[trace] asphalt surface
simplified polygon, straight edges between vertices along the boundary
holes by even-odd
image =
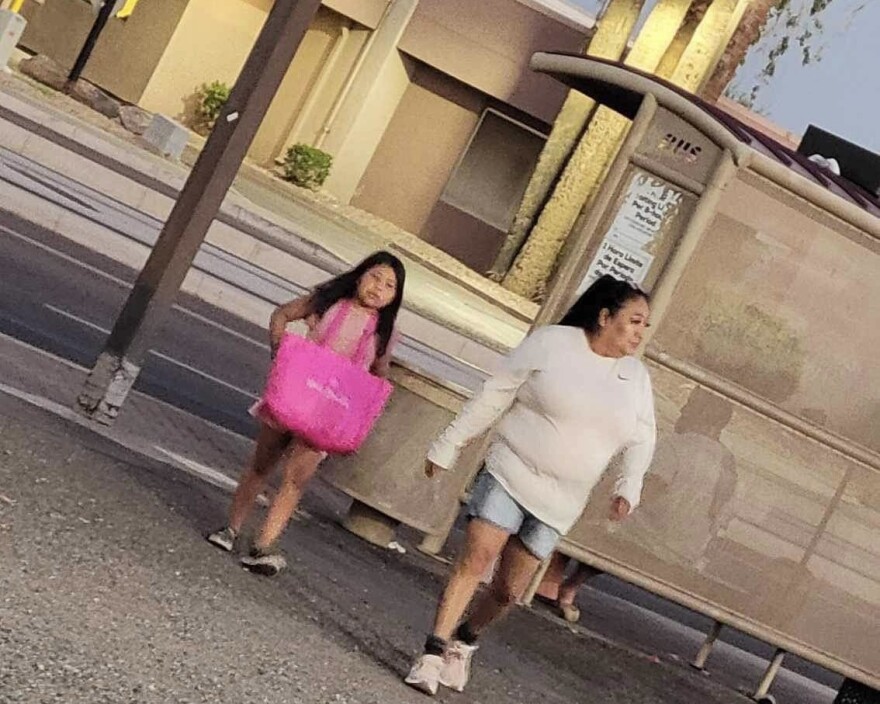
[[[60,236],[5,213],[0,213],[0,331],[89,368],[95,359],[135,277],[136,272]],[[136,385],[139,390],[240,434],[252,435],[256,427],[245,411],[258,394],[269,362],[264,330],[190,296],[182,295],[163,329]],[[619,634],[654,652],[678,651],[683,659],[689,657],[699,644],[699,633],[709,629],[711,620],[605,576],[595,579],[580,601],[586,620],[603,633]],[[644,612],[635,612],[620,600],[629,601],[693,630],[684,640],[666,623],[657,623],[645,633]],[[743,635],[727,630],[722,638],[728,643],[764,658],[772,656],[772,648]],[[838,677],[792,657],[788,668],[831,686],[837,686]]]
[[[89,368],[93,364],[136,276],[136,272],[101,255],[7,213],[0,213],[0,331]],[[257,397],[268,366],[266,331],[184,293],[165,324],[136,384],[137,389],[236,432],[252,435],[254,426],[246,410]]]
[[[174,702],[395,704],[426,701],[400,682],[423,638],[443,575],[437,563],[415,555],[402,555],[370,547],[335,526],[334,517],[309,499],[305,516],[292,524],[282,543],[291,562],[289,571],[271,581],[240,570],[233,558],[205,543],[202,533],[222,522],[229,496],[195,479],[129,451],[77,425],[5,395],[0,395],[0,642],[0,703],[56,702]],[[748,700],[723,685],[685,668],[613,646],[595,638],[568,636],[557,624],[522,609],[484,639],[469,690],[462,696],[443,691],[439,701],[628,704],[737,704]]]

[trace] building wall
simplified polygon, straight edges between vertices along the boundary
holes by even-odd
[[[428,67],[420,66],[415,71],[413,79],[388,127],[352,200],[352,204],[386,219],[412,233],[421,233],[476,125],[488,99],[484,95]]]
[[[140,103],[145,109],[181,118],[192,112],[193,102],[192,98],[201,85],[217,80],[233,85],[255,41],[273,0],[188,0],[184,13],[143,95]]]
[[[143,108],[189,121],[196,106],[196,93],[202,84],[218,80],[233,86],[261,29],[271,5],[271,0],[189,0],[189,4],[141,100]],[[261,163],[270,164],[296,141],[312,142],[321,129],[335,97],[355,63],[369,36],[369,30],[325,7],[321,7],[303,41],[255,140],[249,156]],[[310,102],[306,99],[314,91],[315,99]]]
[[[359,24],[369,29],[376,29],[391,0],[323,0],[323,6],[353,20]]]
[[[495,110],[486,110],[427,222],[420,233],[424,239],[478,271],[485,271],[490,268],[510,228],[546,140],[546,134],[530,129],[518,121]]]
[[[187,6],[187,0],[163,0],[159,2],[141,2],[133,16],[125,20],[111,19],[99,40],[83,75],[88,80],[124,100],[135,103],[140,100]],[[31,52],[47,55],[66,68],[72,67],[94,21],[94,15],[89,5],[80,0],[51,0],[44,5],[25,3],[24,14],[29,23],[20,45]]]
[[[760,132],[790,148],[796,151],[802,137],[774,123],[764,116],[749,109],[729,98],[723,96],[716,102],[719,108]]]
[[[419,6],[400,44],[401,51],[483,93],[547,122],[553,121],[564,99],[567,90],[556,81],[531,71],[527,65],[533,53],[542,50],[580,52],[586,46],[589,31],[575,29],[514,0],[420,0]]]
[[[286,152],[287,148],[298,142],[314,144],[324,127],[335,100],[363,50],[371,31],[330,10],[321,8],[295,57],[255,139],[250,155],[256,161],[269,165]]]

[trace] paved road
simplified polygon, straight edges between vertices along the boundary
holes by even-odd
[[[136,272],[56,235],[7,215],[0,217],[0,331],[88,367],[101,350],[108,331],[124,301]],[[183,296],[164,327],[137,383],[139,389],[236,432],[251,434],[253,426],[245,410],[256,398],[269,361],[264,330],[188,296]]]
[[[93,362],[135,276],[135,272],[62,237],[7,214],[0,214],[0,331],[87,367]],[[136,388],[235,432],[251,435],[255,426],[245,410],[258,394],[268,361],[264,330],[184,294],[176,306],[142,372]],[[582,600],[586,619],[599,631],[623,635],[626,640],[658,652],[679,650],[684,658],[696,648],[700,632],[710,627],[707,619],[607,576],[598,578]],[[770,648],[752,639],[732,632],[725,634],[726,642],[762,657],[773,655]],[[794,661],[789,665],[797,672],[834,686],[836,678],[805,663]],[[672,621],[685,625],[677,637],[670,642]],[[661,615],[650,629],[644,627],[653,617],[651,611]],[[631,602],[649,611],[634,610],[625,602]]]

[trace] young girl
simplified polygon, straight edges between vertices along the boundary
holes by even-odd
[[[406,271],[400,260],[387,252],[379,252],[369,257],[354,269],[317,287],[311,295],[284,304],[275,310],[270,320],[269,333],[273,358],[290,322],[304,320],[309,327],[309,338],[327,346],[354,361],[364,329],[375,321],[375,337],[358,361],[373,374],[384,376],[388,373],[392,346],[395,338],[395,321],[402,302]],[[275,421],[265,403],[260,400],[250,412],[262,422],[253,458],[235,492],[230,512],[228,526],[209,535],[207,540],[224,551],[231,550],[274,466],[284,456],[283,479],[251,551],[240,562],[253,572],[273,576],[286,567],[286,560],[276,547],[276,543],[300,501],[304,489],[326,454],[295,438]],[[336,316],[342,314],[346,307],[348,312],[332,339],[325,339]]]

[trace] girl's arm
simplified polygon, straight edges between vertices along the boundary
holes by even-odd
[[[270,317],[269,330],[270,345],[273,355],[279,346],[289,323],[307,318],[313,315],[312,306],[313,302],[311,296],[305,296],[283,304],[276,308]]]
[[[399,341],[399,337],[396,328],[392,333],[384,354],[380,357],[377,357],[370,370],[371,374],[384,378],[388,377],[390,373],[390,369],[393,351]]]

